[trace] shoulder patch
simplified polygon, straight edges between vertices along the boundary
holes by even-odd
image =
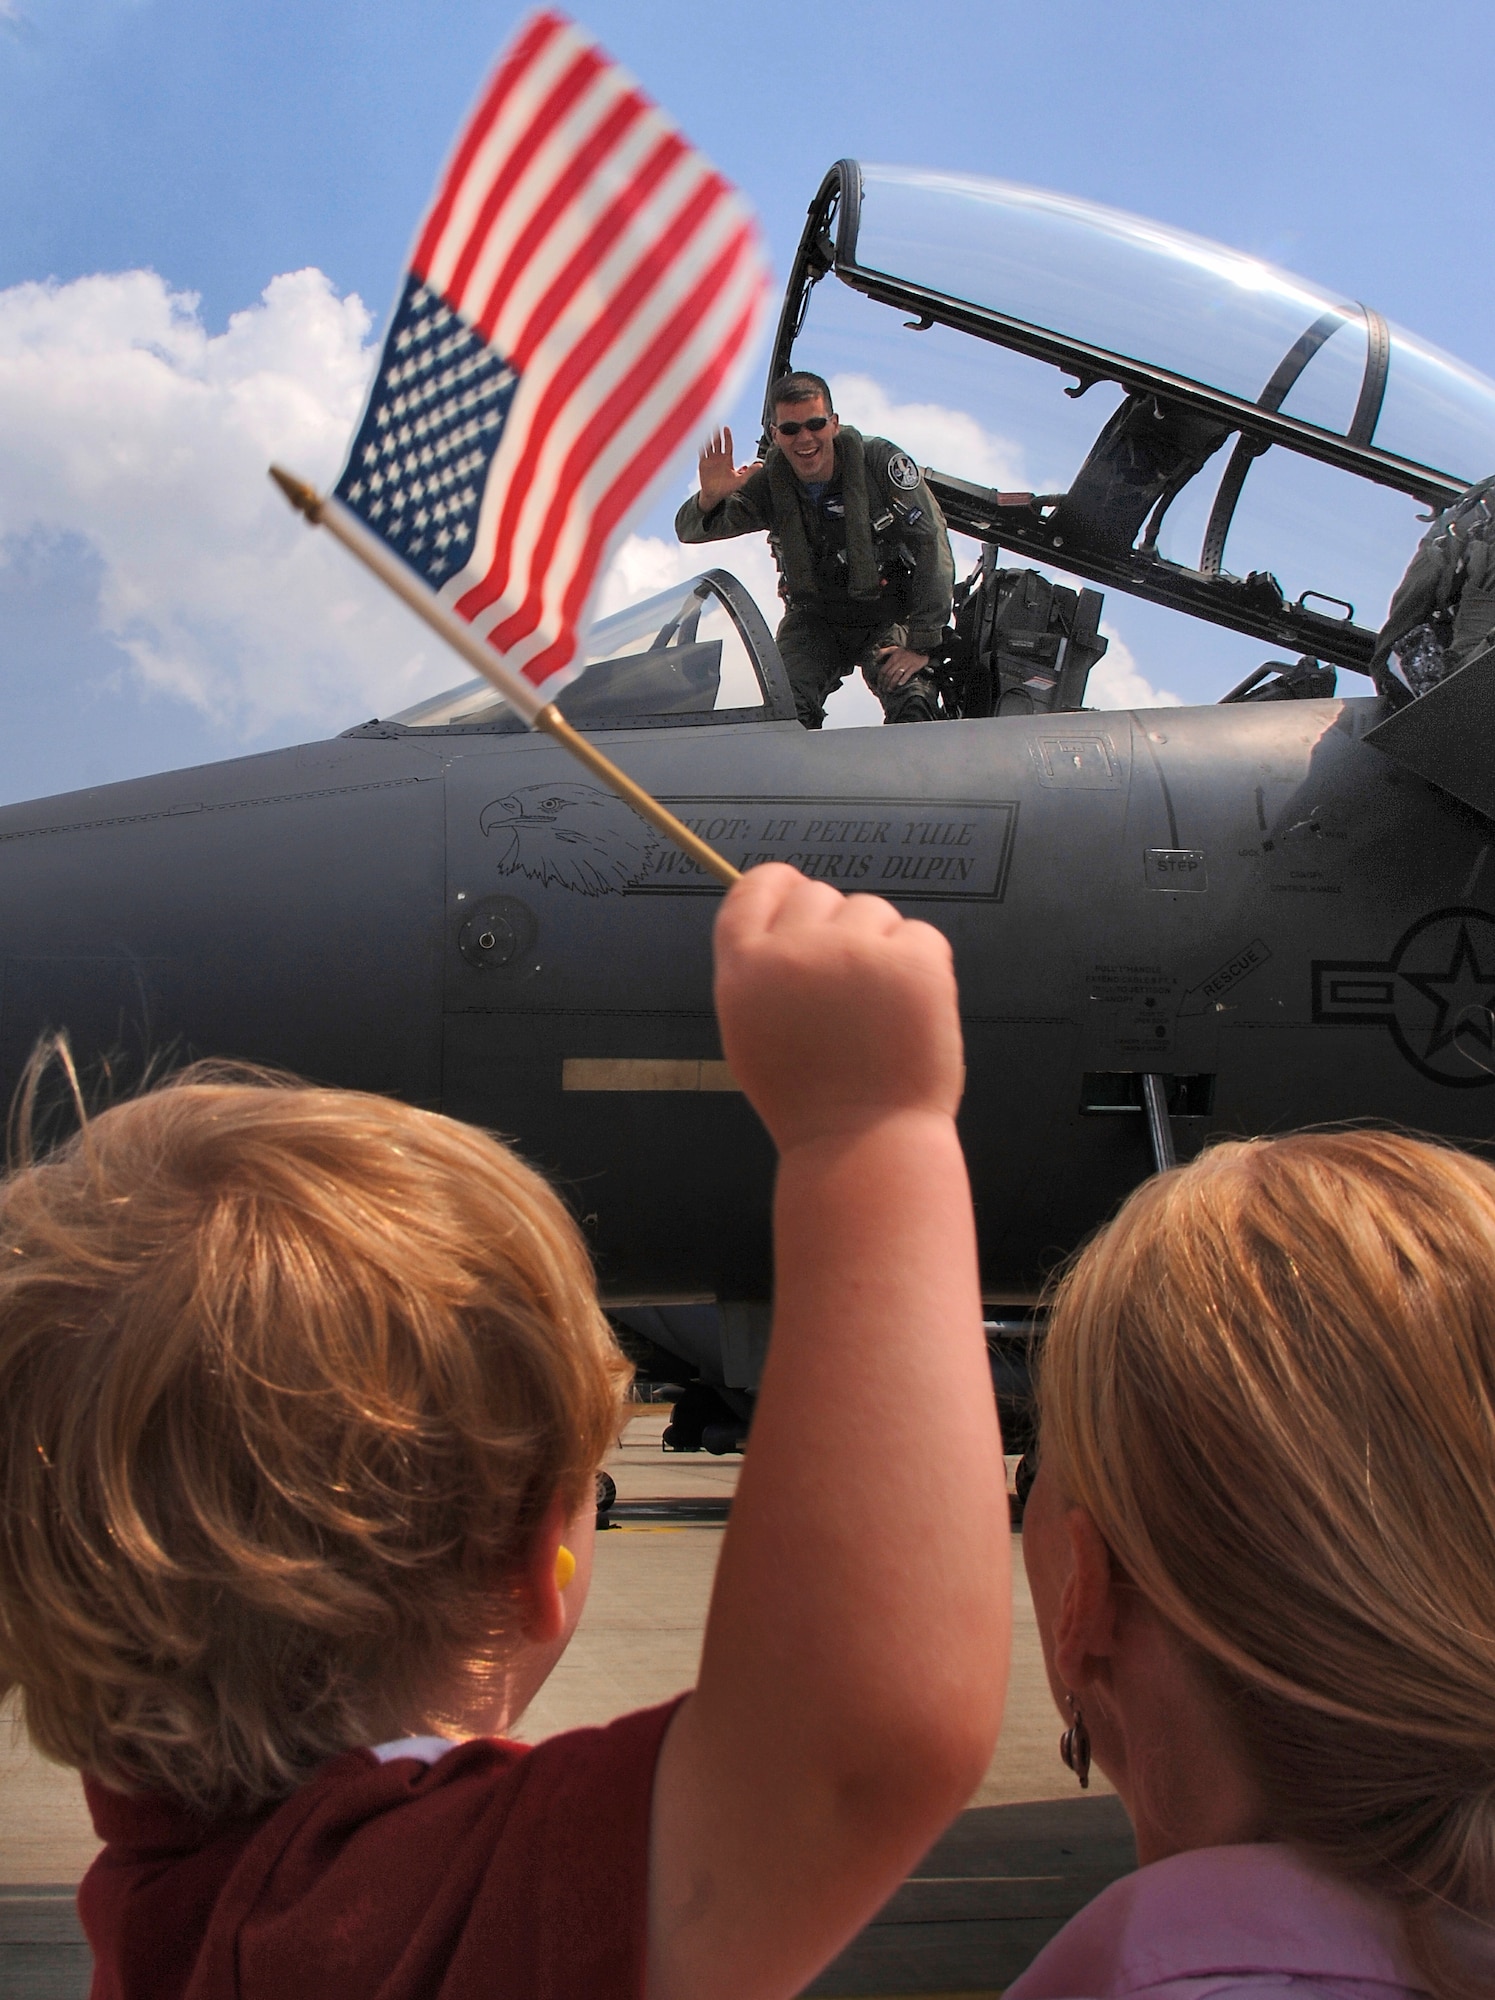
[[[906,452],[895,451],[887,462],[887,475],[892,484],[903,491],[912,491],[918,486],[920,476],[918,467]]]

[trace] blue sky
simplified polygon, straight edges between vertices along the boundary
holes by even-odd
[[[412,232],[460,120],[524,8],[460,0],[0,0],[0,391],[11,382],[0,446],[0,652],[9,724],[0,741],[0,799],[12,799],[327,733],[455,678],[352,580],[267,527],[259,490],[237,492],[282,435],[321,476],[334,467]],[[1281,263],[1379,310],[1495,376],[1487,246],[1492,64],[1488,10],[1468,0],[1224,4],[1085,0],[1045,8],[976,0],[699,6],[699,0],[595,0],[574,10],[747,193],[759,212],[781,277],[823,169],[843,154],[1031,181],[1149,215]],[[1147,616],[1113,600],[1112,621],[1144,680],[1194,700],[1221,691]],[[642,528],[660,537],[686,474],[678,470]]]

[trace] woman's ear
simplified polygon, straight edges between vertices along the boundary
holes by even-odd
[[[1081,1507],[1069,1507],[1063,1520],[1068,1539],[1069,1561],[1054,1632],[1054,1665],[1065,1687],[1077,1693],[1097,1679],[1107,1677],[1116,1639],[1117,1601],[1111,1551],[1090,1515]]]

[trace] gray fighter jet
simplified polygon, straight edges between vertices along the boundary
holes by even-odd
[[[1427,518],[1495,465],[1495,385],[1361,307],[1236,252],[1127,216],[1022,187],[840,162],[812,203],[772,359],[875,385],[899,408],[964,413],[929,476],[952,526],[982,546],[945,666],[945,721],[899,728],[800,729],[769,629],[743,586],[719,569],[599,623],[562,709],[733,862],[782,859],[837,885],[888,895],[948,933],[959,969],[969,1064],[963,1120],[994,1322],[1022,1319],[1051,1265],[1157,1166],[1219,1134],[1368,1117],[1484,1145],[1495,1122],[1495,665],[1478,657],[1419,696],[1390,660],[1368,679],[1378,624]],[[440,1108],[508,1134],[567,1189],[594,1245],[605,1294],[661,1377],[708,1384],[681,1415],[676,1442],[732,1442],[761,1367],[770,1281],[770,1146],[723,1064],[710,1003],[709,931],[720,891],[477,683],[331,740],[0,810],[0,1087],[8,1096],[39,1033],[65,1027],[85,1069],[122,1089],[151,1061],[230,1055]],[[1100,655],[1101,588],[1259,645],[1260,664],[1216,705],[1111,712],[1083,706]]]

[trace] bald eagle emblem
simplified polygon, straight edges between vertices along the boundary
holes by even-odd
[[[649,829],[621,801],[602,789],[578,783],[560,782],[521,787],[483,807],[479,823],[482,834],[495,844],[497,869],[501,875],[522,874],[543,886],[556,886],[591,896],[622,892],[647,868],[655,848]]]

